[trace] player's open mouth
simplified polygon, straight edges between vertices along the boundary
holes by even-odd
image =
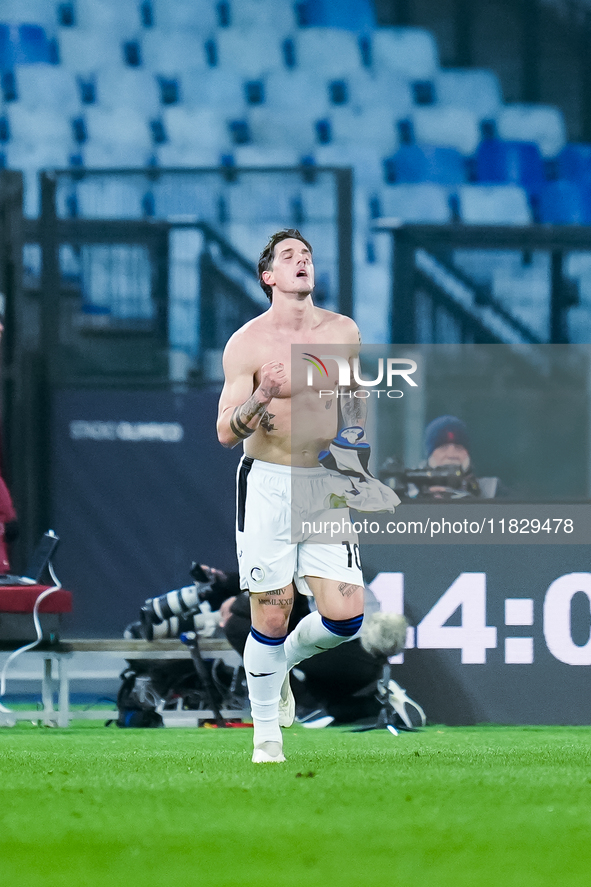
[[[306,270],[302,269],[303,270],[298,271],[296,276],[299,277],[308,277],[308,273]]]

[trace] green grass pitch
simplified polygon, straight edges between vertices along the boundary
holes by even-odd
[[[356,734],[343,729],[306,730],[297,726],[285,732],[286,765],[254,765],[250,763],[251,730],[198,729],[121,730],[94,722],[81,722],[64,731],[25,724],[0,729],[0,883],[13,887],[180,887],[185,884],[210,887],[312,887],[328,885],[372,887],[406,884],[434,887],[575,887],[591,884],[591,727],[429,727],[419,733],[393,736],[385,730]]]

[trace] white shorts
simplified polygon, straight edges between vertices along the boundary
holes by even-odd
[[[237,547],[241,588],[254,592],[265,592],[285,587],[294,580],[300,593],[312,595],[304,576],[327,578],[360,586],[364,585],[360,562],[357,535],[351,532],[345,541],[317,543],[307,541],[293,542],[291,531],[292,479],[309,490],[311,501],[322,503],[334,489],[334,481],[324,468],[299,468],[256,460],[245,456],[240,462],[237,478]],[[348,509],[339,508],[331,513],[348,520]]]

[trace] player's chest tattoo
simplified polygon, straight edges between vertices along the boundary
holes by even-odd
[[[275,427],[271,420],[275,418],[275,414],[271,414],[267,411],[265,411],[262,416],[260,421],[260,425],[268,432],[275,430]]]

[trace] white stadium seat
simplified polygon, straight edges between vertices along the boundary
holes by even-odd
[[[497,128],[499,137],[505,140],[513,140],[533,142],[537,143],[543,156],[548,158],[555,157],[562,149],[566,143],[566,134],[564,121],[562,113],[556,107],[542,105],[514,103],[501,108],[497,118]]]
[[[451,210],[449,205],[448,190],[441,186],[429,183],[422,184],[404,184],[381,188],[379,192],[380,209],[382,218],[395,218],[403,222],[416,223],[428,223],[443,224],[451,221]]]
[[[458,196],[460,217],[463,222],[473,224],[526,225],[531,222],[531,213],[525,191],[517,185],[463,185],[458,188]]]
[[[228,28],[218,30],[216,38],[218,53],[218,65],[222,70],[227,69],[239,72],[245,76],[254,78],[270,71],[279,70],[283,67],[280,38],[275,30],[266,30],[240,31]]]
[[[230,23],[231,28],[243,31],[258,29],[271,29],[279,36],[292,33],[296,27],[296,22],[294,12],[294,3],[289,0],[274,0],[270,2],[266,0],[240,0],[231,4]]]
[[[156,117],[160,110],[160,94],[158,85],[155,75],[150,71],[143,68],[133,68],[118,66],[102,70],[98,73],[96,81],[97,104],[106,109],[131,108],[148,118]]]
[[[138,150],[149,151],[151,147],[151,138],[147,123],[143,116],[129,108],[124,108],[113,110],[107,110],[97,106],[89,106],[85,112],[86,129],[89,143],[110,146],[127,146]]]
[[[415,141],[420,144],[435,145],[454,148],[465,155],[473,154],[480,140],[480,134],[477,115],[468,109],[448,106],[429,106],[416,108],[411,115],[413,123]]]
[[[353,32],[331,28],[310,27],[301,29],[298,33],[296,39],[296,61],[299,68],[313,72],[317,75],[325,75],[333,77],[344,77],[358,69],[362,68],[361,57],[357,35]]]
[[[502,93],[497,75],[492,71],[481,69],[445,69],[437,72],[434,79],[437,104],[457,106],[470,109],[481,119],[496,117],[503,102]]]
[[[142,38],[142,60],[145,67],[157,74],[176,76],[189,69],[207,69],[207,63],[203,39],[199,36],[187,31],[168,33],[155,28],[146,31]]]
[[[182,103],[189,108],[214,108],[223,109],[223,113],[229,115],[238,115],[244,113],[246,106],[244,91],[244,79],[238,72],[231,70],[223,70],[217,68],[196,69],[192,68],[184,72],[180,79],[180,86]]]
[[[218,26],[218,19],[216,11],[216,3],[211,0],[152,0],[153,6],[155,30],[167,32],[182,32],[191,31],[208,39]]]
[[[172,106],[163,109],[163,118],[166,131],[170,142],[180,147],[214,148],[220,152],[224,151],[229,152],[231,145],[226,122],[216,109],[203,109],[191,110],[178,106]]]
[[[55,110],[39,108],[32,110],[20,107],[18,103],[11,103],[8,113],[11,137],[13,143],[32,148],[38,148],[49,143],[55,144],[70,145],[72,141],[72,133],[69,119]]]
[[[433,35],[429,32],[420,28],[400,27],[383,27],[377,29],[372,35],[372,56],[374,68],[378,71],[386,70],[398,72],[413,80],[430,80],[435,74],[438,67],[438,56],[436,44]]]
[[[45,64],[34,64],[36,65],[19,66],[15,73],[18,98],[18,104],[25,109],[32,110],[43,108],[59,110],[61,114],[75,116],[80,110],[80,95],[78,85],[74,74],[60,66]]]
[[[75,27],[88,32],[96,33],[102,31],[120,35],[120,39],[126,39],[137,36],[141,25],[139,11],[139,4],[121,2],[121,0],[76,0],[75,7]]]
[[[61,64],[67,69],[75,73],[84,74],[91,74],[106,68],[120,66],[123,62],[122,42],[118,35],[110,33],[93,32],[89,33],[72,28],[62,28],[59,32],[59,52]]]

